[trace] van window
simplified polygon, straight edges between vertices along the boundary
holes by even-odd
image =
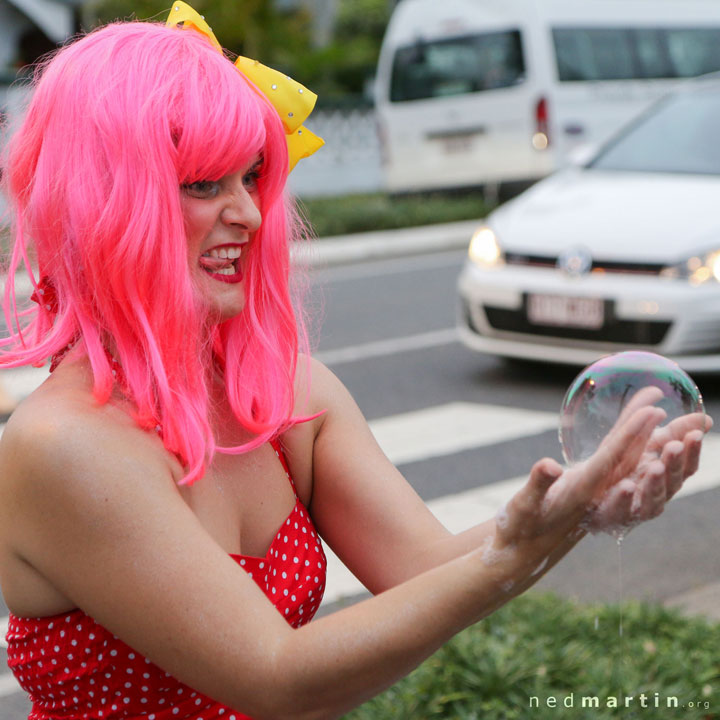
[[[586,81],[690,77],[720,70],[720,28],[554,28],[553,34],[559,81]]]
[[[477,92],[516,85],[524,79],[525,67],[519,31],[510,31],[455,37],[434,41],[419,40],[413,45],[399,48],[394,55],[390,93],[390,101],[399,102]]]

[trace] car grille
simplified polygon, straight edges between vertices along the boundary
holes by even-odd
[[[488,322],[495,330],[566,339],[583,340],[632,345],[633,344],[648,346],[657,345],[662,342],[671,326],[671,322],[657,321],[617,320],[610,317],[602,328],[594,329],[534,325],[528,321],[524,309],[513,309],[485,306],[484,309]],[[472,328],[477,331],[473,323]]]
[[[621,262],[600,260],[593,260],[590,272],[602,273],[601,272],[625,274],[659,275],[666,265],[654,263]],[[509,252],[505,254],[505,262],[509,265],[556,268],[558,259],[556,256],[533,255]]]

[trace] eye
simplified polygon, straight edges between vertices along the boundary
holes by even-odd
[[[191,183],[182,185],[183,191],[188,195],[195,198],[204,199],[216,197],[220,189],[220,185],[218,181],[201,180]]]
[[[260,175],[260,167],[256,165],[246,173],[243,177],[243,184],[248,192],[255,192],[258,188],[258,182]]]

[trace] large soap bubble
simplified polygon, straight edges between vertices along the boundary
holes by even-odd
[[[667,414],[664,425],[685,414],[704,411],[702,396],[692,379],[674,362],[654,353],[637,351],[619,353],[602,358],[586,368],[572,382],[563,400],[560,418],[559,436],[563,454],[567,463],[572,464],[586,459],[593,454],[635,394],[644,387],[653,386],[661,389],[663,396],[655,405],[665,410]]]

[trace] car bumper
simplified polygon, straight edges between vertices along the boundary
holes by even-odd
[[[632,349],[650,350],[675,360],[689,372],[720,372],[720,284],[710,283],[695,288],[686,282],[652,275],[620,274],[593,274],[574,278],[551,268],[530,268],[522,266],[506,266],[490,271],[467,262],[458,280],[458,323],[461,340],[469,347],[480,352],[502,356],[574,365],[586,365],[605,354]],[[561,298],[595,298],[604,304],[604,321],[598,328],[567,327],[534,323],[528,320],[527,299],[531,294]]]

